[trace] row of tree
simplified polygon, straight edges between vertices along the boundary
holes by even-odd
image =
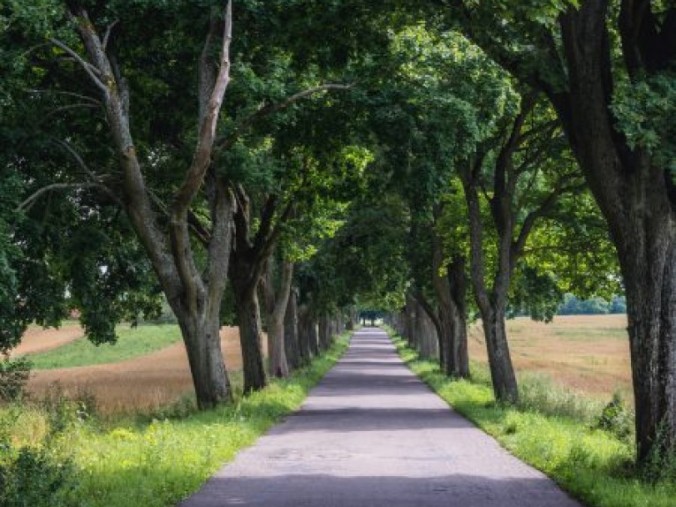
[[[562,0],[541,5],[519,2],[380,2],[289,0],[217,2],[11,0],[0,7],[1,135],[0,226],[0,341],[5,349],[15,345],[29,322],[54,326],[76,305],[90,340],[115,341],[114,323],[156,313],[164,296],[182,329],[199,405],[202,409],[230,399],[228,375],[220,351],[219,327],[231,317],[240,327],[246,392],[264,387],[268,374],[284,376],[356,316],[355,308],[405,309],[407,332],[432,326],[439,341],[424,344],[426,354],[438,354],[443,372],[458,377],[468,376],[467,324],[470,311],[481,314],[496,398],[511,403],[519,396],[504,322],[510,312],[524,312],[541,319],[552,318],[565,291],[582,295],[615,294],[621,279],[626,295],[636,407],[638,459],[673,449],[676,441],[676,242],[673,127],[676,9],[656,1]],[[268,331],[270,360],[266,371],[261,350],[262,320]]]

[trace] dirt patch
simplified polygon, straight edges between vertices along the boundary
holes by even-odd
[[[621,391],[627,398],[631,397],[631,374],[628,339],[626,335],[627,320],[625,315],[595,315],[591,316],[559,316],[550,324],[535,322],[527,318],[519,318],[508,321],[508,335],[513,362],[518,373],[531,371],[546,373],[559,384],[606,399],[616,390]],[[487,358],[481,323],[471,326],[469,337],[471,358],[486,362]]]
[[[116,363],[41,371],[35,372],[29,383],[29,391],[39,396],[57,382],[68,396],[73,396],[83,392],[90,393],[96,397],[99,409],[103,414],[151,410],[172,403],[193,389],[185,348],[182,342],[145,356]],[[221,331],[221,341],[225,363],[229,372],[241,370],[242,364],[238,327],[223,327]]]
[[[16,356],[47,351],[61,346],[83,337],[84,333],[83,329],[77,323],[69,323],[58,329],[52,328],[45,329],[37,326],[32,326],[24,333],[21,343],[10,352],[10,356]]]

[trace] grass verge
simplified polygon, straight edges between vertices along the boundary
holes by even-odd
[[[641,481],[634,474],[631,466],[634,456],[633,446],[630,439],[622,439],[609,432],[593,428],[589,421],[589,407],[584,408],[584,402],[568,400],[560,407],[538,389],[538,396],[529,396],[526,406],[504,406],[496,404],[486,368],[474,365],[473,380],[454,380],[443,375],[435,362],[419,359],[417,353],[408,347],[403,339],[390,333],[401,357],[413,371],[455,409],[497,440],[511,453],[544,472],[574,496],[591,507],[674,507],[676,503],[676,482],[667,478],[652,485]]]
[[[224,463],[232,459],[237,451],[251,444],[283,416],[298,408],[310,390],[335,363],[347,348],[349,335],[340,336],[328,352],[285,380],[272,380],[268,388],[239,399],[236,403],[205,412],[186,411],[183,402],[174,413],[170,410],[152,417],[138,417],[115,421],[85,420],[77,415],[81,407],[76,404],[67,410],[61,409],[44,411],[23,407],[0,409],[0,438],[9,439],[14,449],[41,449],[47,441],[50,454],[59,457],[58,467],[64,463],[72,471],[70,483],[60,489],[59,497],[52,496],[45,505],[55,506],[120,507],[136,506],[153,507],[173,505],[193,492]],[[54,432],[54,415],[60,419],[61,431]],[[47,461],[45,466],[49,471],[53,468]],[[37,460],[44,460],[38,452]]]
[[[180,328],[174,324],[154,325],[147,324],[132,328],[124,326],[118,329],[118,341],[114,344],[108,344],[95,345],[88,340],[83,338],[48,351],[32,354],[25,356],[31,361],[33,369],[50,369],[111,363],[142,356],[163,348],[181,340]]]

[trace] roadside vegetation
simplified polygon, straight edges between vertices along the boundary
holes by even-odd
[[[516,406],[496,403],[487,366],[472,362],[472,377],[468,379],[452,379],[441,373],[437,362],[420,358],[415,350],[408,347],[405,340],[388,329],[401,357],[414,372],[456,410],[499,441],[510,452],[547,474],[571,494],[591,507],[673,507],[676,496],[676,462],[669,467],[660,467],[660,459],[654,459],[655,467],[648,466],[638,474],[634,468],[635,453],[633,443],[633,416],[615,396],[607,405],[556,386],[541,375],[527,375],[520,378],[520,397]]]
[[[0,408],[0,444],[4,450],[0,457],[0,506],[56,507],[77,505],[114,507],[143,506],[147,507],[173,505],[193,492],[225,462],[233,458],[236,452],[249,445],[283,416],[298,408],[308,392],[333,365],[346,349],[349,341],[349,333],[342,334],[329,350],[306,367],[296,370],[289,378],[274,380],[264,389],[243,398],[241,375],[234,378],[235,402],[211,410],[198,412],[193,397],[178,401],[175,405],[155,412],[117,419],[102,420],[95,414],[95,408],[87,398],[67,399],[56,390],[43,399],[29,402],[12,402]]]
[[[116,331],[117,341],[113,343],[107,343],[95,344],[88,340],[80,339],[51,350],[26,356],[31,362],[33,369],[50,369],[112,363],[143,356],[180,341],[181,337],[180,331],[177,325],[171,324],[154,325],[146,324],[131,328],[127,325],[120,325]]]

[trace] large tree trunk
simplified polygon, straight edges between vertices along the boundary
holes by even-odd
[[[108,34],[101,37],[86,10],[75,2],[69,4],[70,14],[79,20],[74,25],[80,34],[87,57],[77,58],[100,92],[107,116],[107,122],[121,171],[119,179],[122,183],[120,198],[134,230],[146,252],[168,301],[178,320],[187,352],[199,408],[207,408],[230,399],[230,386],[220,348],[220,303],[226,283],[231,245],[232,195],[216,177],[212,164],[213,149],[222,103],[230,78],[230,43],[232,36],[232,18],[231,1],[227,2],[225,10],[221,52],[216,73],[212,59],[213,45],[219,38],[217,12],[213,11],[209,29],[198,63],[198,136],[192,159],[168,207],[168,220],[158,220],[152,198],[148,190],[130,127],[130,90],[117,61],[109,57]],[[202,238],[206,244],[206,267],[201,271],[192,246],[188,219],[191,205],[201,190],[206,190],[211,220],[210,234]],[[168,222],[168,230],[161,224]]]
[[[301,362],[298,338],[298,323],[297,300],[297,291],[292,289],[289,296],[284,321],[284,342],[288,365],[291,370],[295,370],[301,366]]]
[[[409,347],[417,350],[418,344],[416,333],[416,327],[417,311],[418,305],[414,297],[407,293],[406,298],[405,314],[406,318],[405,327],[406,330],[405,335]]]
[[[438,310],[440,349],[443,353],[440,362],[442,371],[447,375],[453,377],[465,378],[469,377],[469,367],[465,299],[466,283],[464,269],[464,259],[457,255],[451,264],[445,267],[447,274],[439,274],[442,270],[443,255],[438,244],[434,248],[433,265],[433,285],[438,303]]]
[[[311,328],[313,324],[308,306],[306,304],[298,305],[298,339],[300,360],[302,364],[308,364],[313,356],[313,348],[311,344],[312,335]]]
[[[415,333],[417,337],[418,351],[421,357],[428,359],[438,360],[439,356],[439,342],[437,329],[431,317],[420,304],[416,311],[416,318]]]
[[[260,315],[260,309],[256,290],[238,290],[235,286],[235,303],[238,321],[243,362],[244,384],[244,392],[247,393],[265,388],[267,382],[263,362],[263,358],[261,346],[262,330]]]
[[[506,212],[500,217],[503,222],[498,228],[498,269],[494,277],[493,288],[489,294],[486,287],[484,270],[483,231],[476,182],[470,174],[464,174],[463,181],[470,225],[471,277],[476,302],[481,314],[495,398],[500,402],[515,403],[518,399],[518,388],[507,340],[505,314],[507,295],[513,263],[510,254],[512,246],[512,233],[511,216]]]
[[[645,151],[628,147],[624,136],[616,130],[616,122],[609,107],[612,101],[612,68],[607,27],[608,3],[596,0],[583,3],[579,10],[572,10],[561,18],[564,47],[570,80],[570,93],[566,95],[549,94],[562,119],[573,148],[596,200],[608,223],[618,256],[626,290],[628,322],[636,417],[637,454],[639,461],[645,461],[653,451],[676,450],[676,193],[670,171],[657,166]],[[643,51],[653,51],[654,42],[641,39],[660,36],[652,30],[654,21],[648,5],[636,4],[641,14],[632,11],[634,3],[622,3],[621,27],[626,64],[631,78],[646,71]],[[658,58],[669,53],[650,54]]]
[[[219,315],[208,315],[181,315],[177,317],[186,348],[195,391],[198,408],[203,409],[211,408],[220,403],[230,401],[231,397],[230,384],[224,363],[221,348]]]
[[[272,277],[268,277],[266,284],[266,289],[271,297],[268,315],[268,343],[269,371],[271,375],[278,377],[287,377],[289,372],[285,345],[284,322],[284,318],[288,304],[293,276],[293,263],[289,262],[283,262],[280,284],[277,291],[274,290]]]
[[[319,317],[318,322],[318,342],[320,350],[325,351],[330,347],[331,335],[332,334],[330,318],[325,314],[324,314]]]
[[[317,318],[311,313],[308,315],[309,319],[307,328],[308,336],[308,341],[312,357],[318,357],[320,354]]]
[[[449,306],[452,324],[453,340],[453,349],[451,353],[454,361],[454,370],[449,374],[462,378],[468,378],[470,375],[468,349],[467,328],[467,306],[466,301],[467,279],[465,269],[465,261],[464,257],[456,256],[448,267],[448,273],[451,306]]]
[[[481,309],[482,322],[487,348],[492,383],[496,399],[503,402],[514,403],[518,400],[518,387],[510,355],[506,331],[506,321],[504,308],[498,305],[494,307]]]

